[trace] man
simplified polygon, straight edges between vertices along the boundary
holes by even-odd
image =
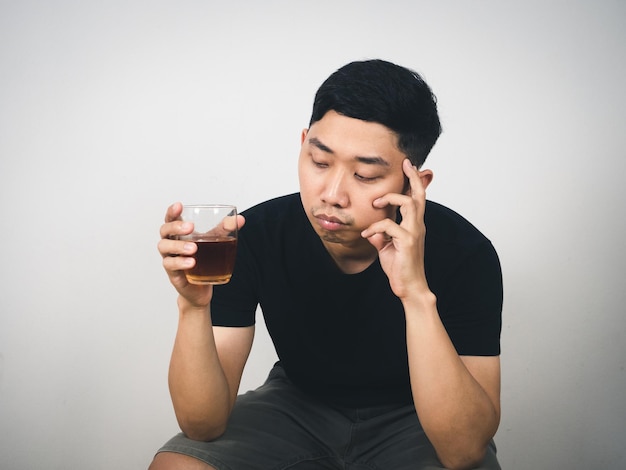
[[[169,373],[170,393],[182,433],[168,442],[156,456],[150,469],[372,469],[499,468],[492,440],[500,419],[500,344],[502,289],[500,264],[491,243],[467,221],[453,211],[425,199],[425,191],[434,174],[421,166],[441,133],[436,101],[429,87],[416,73],[383,60],[350,63],[328,77],[316,94],[310,126],[303,131],[299,165],[300,193],[268,201],[243,212],[235,271],[229,284],[213,288],[187,284],[183,271],[194,264],[195,245],[174,238],[192,231],[191,225],[180,221],[181,204],[169,207],[158,244],[166,272],[178,292],[179,322]],[[252,345],[257,304],[261,307],[279,359],[263,387],[237,397],[239,383]]]

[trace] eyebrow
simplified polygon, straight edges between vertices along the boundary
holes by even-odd
[[[378,165],[386,167],[390,166],[389,162],[383,158],[379,156],[356,156],[355,159],[360,162],[365,164]],[[315,137],[311,137],[308,142],[322,151],[334,155],[335,153],[332,149]]]

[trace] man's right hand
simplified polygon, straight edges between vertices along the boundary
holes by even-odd
[[[213,293],[213,285],[207,285],[203,286],[190,284],[185,275],[185,270],[192,268],[196,264],[193,256],[197,250],[197,245],[191,241],[178,240],[178,236],[190,234],[193,230],[193,222],[183,222],[180,217],[184,206],[178,201],[168,208],[165,217],[165,222],[160,229],[161,238],[158,244],[158,249],[163,259],[163,266],[171,282],[182,298],[194,308],[206,308],[210,303]],[[238,230],[243,227],[245,220],[243,216],[237,215]]]
[[[163,266],[171,282],[182,298],[195,308],[207,308],[212,298],[213,288],[210,284],[204,286],[189,284],[184,271],[191,268],[196,264],[193,256],[197,250],[197,245],[191,241],[178,240],[178,236],[190,234],[193,230],[193,222],[183,222],[180,217],[183,206],[179,201],[168,207],[165,217],[165,222],[160,229],[161,238],[158,244],[158,249],[163,259]]]

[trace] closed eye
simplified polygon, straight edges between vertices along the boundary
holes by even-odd
[[[328,163],[323,162],[314,160],[315,159],[311,159],[312,162],[315,167],[320,168],[326,168],[329,166]]]
[[[369,177],[368,177],[355,173],[354,175],[356,179],[361,181],[364,182],[373,182],[379,179],[380,178],[379,176]]]

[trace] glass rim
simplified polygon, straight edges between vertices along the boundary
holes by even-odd
[[[236,205],[230,204],[212,204],[209,203],[205,204],[183,204],[183,208],[231,208],[236,209]]]

